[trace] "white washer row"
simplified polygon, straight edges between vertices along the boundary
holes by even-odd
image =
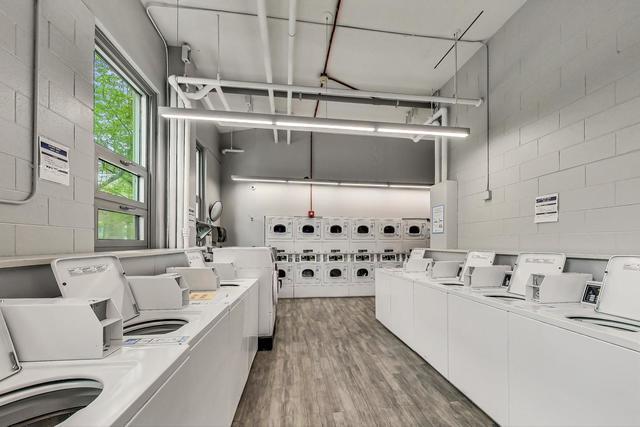
[[[425,218],[385,218],[381,219],[369,218],[320,217],[316,218],[277,216],[266,216],[265,221],[265,242],[276,241],[287,241],[310,240],[314,241],[325,240],[337,240],[341,241],[352,240],[365,241],[388,240],[428,240],[430,235],[430,221]]]

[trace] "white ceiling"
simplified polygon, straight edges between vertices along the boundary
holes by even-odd
[[[256,81],[266,81],[258,24],[256,0],[180,0],[179,19],[176,23],[176,0],[148,1],[140,0],[146,5],[169,45],[176,46],[187,42],[193,49],[192,55],[200,76],[215,78],[217,70],[217,14],[220,13],[220,71],[222,79]],[[435,71],[434,66],[450,46],[452,42],[350,29],[337,27],[327,71],[329,75],[360,89],[428,95],[444,85],[454,74],[454,62],[451,53]],[[526,0],[350,0],[342,2],[337,24],[408,33],[451,37],[456,30],[464,30],[483,9],[483,14],[465,35],[466,39],[489,39]],[[318,87],[326,52],[328,28],[324,25],[297,22],[294,58],[294,84]],[[267,0],[267,15],[286,19],[268,19],[274,83],[287,83],[288,0]],[[324,117],[404,122],[408,108],[332,103],[321,103],[317,116]],[[338,0],[298,0],[297,19],[324,24],[328,16],[330,24]],[[479,48],[480,44],[460,44],[458,50],[458,63],[461,67]],[[293,101],[293,114],[312,116],[316,101]],[[229,94],[228,98],[234,110],[247,111],[246,96]],[[253,97],[254,112],[268,112],[269,106],[267,97]],[[286,113],[286,99],[276,99],[277,113]],[[187,10],[183,6],[201,7],[223,11]],[[214,94],[212,99],[216,108],[224,109]],[[428,111],[422,111],[416,120],[428,116]],[[329,87],[341,88],[339,84],[330,81]]]

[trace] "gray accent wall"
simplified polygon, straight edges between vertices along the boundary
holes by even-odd
[[[283,131],[278,145],[274,143],[272,130],[246,130],[233,132],[234,147],[246,149],[245,153],[224,155],[222,161],[222,194],[225,205],[222,222],[229,232],[229,245],[246,245],[251,246],[264,244],[264,215],[305,216],[310,207],[311,196],[309,186],[277,184],[234,182],[230,181],[230,175],[300,178],[310,175],[310,135],[306,132],[292,132],[292,144],[287,146]],[[433,179],[433,141],[424,141],[416,144],[409,140],[324,134],[313,134],[313,178],[330,180],[431,183]],[[313,208],[318,216],[377,217],[429,217],[429,192],[424,190],[331,187],[313,186]],[[230,143],[230,133],[223,133],[221,148],[229,147]]]
[[[570,253],[640,253],[640,74],[640,1],[582,0],[537,0],[528,2],[489,40],[490,90],[490,155],[488,167],[493,200],[483,201],[487,169],[484,109],[460,106],[452,108],[451,123],[472,127],[470,144],[449,144],[450,178],[458,181],[459,236],[458,247],[472,249],[563,251]],[[458,73],[458,95],[466,97],[485,96],[485,52],[482,48]],[[534,196],[559,192],[560,219],[558,223],[534,224]],[[447,97],[454,92],[451,80],[441,91]]]

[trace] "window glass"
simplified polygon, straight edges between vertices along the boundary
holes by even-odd
[[[137,201],[141,201],[139,188],[141,179],[136,175],[103,160],[98,160],[98,191],[104,192],[113,195],[118,196]]]
[[[107,240],[138,240],[144,238],[140,234],[142,218],[132,214],[104,210],[98,209],[98,239]]]
[[[136,163],[141,163],[141,137],[140,132],[141,94],[135,90],[129,82],[114,69],[100,54],[96,51],[94,67],[94,138],[96,143]]]

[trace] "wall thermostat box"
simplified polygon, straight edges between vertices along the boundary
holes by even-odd
[[[101,359],[112,353],[122,346],[123,326],[122,318],[112,300],[104,298],[92,299],[70,298],[34,298],[32,299],[8,299],[0,300],[0,307],[13,342],[19,361],[26,362],[88,359]]]
[[[156,310],[181,309],[189,304],[189,287],[184,277],[174,272],[153,276],[132,276],[128,277],[129,283],[139,309],[144,310]],[[200,269],[194,268],[200,270],[207,270],[213,273],[213,269],[209,268]]]
[[[588,305],[595,306],[598,302],[602,284],[601,282],[591,281],[587,281],[584,290],[581,302]]]
[[[593,279],[592,274],[582,273],[553,273],[549,274],[531,274],[527,282],[525,300],[541,303],[565,303],[580,302],[587,282]]]
[[[214,267],[168,267],[165,272],[169,273],[179,275],[186,281],[187,290],[196,291],[206,291],[217,290],[220,286],[220,277],[216,272]]]
[[[467,271],[463,278],[464,285],[474,288],[498,287],[503,286],[511,267],[507,265],[489,265],[487,266],[469,266],[466,271]]]
[[[435,261],[431,269],[431,278],[435,279],[444,278],[457,278],[459,270],[461,265],[459,261]]]

